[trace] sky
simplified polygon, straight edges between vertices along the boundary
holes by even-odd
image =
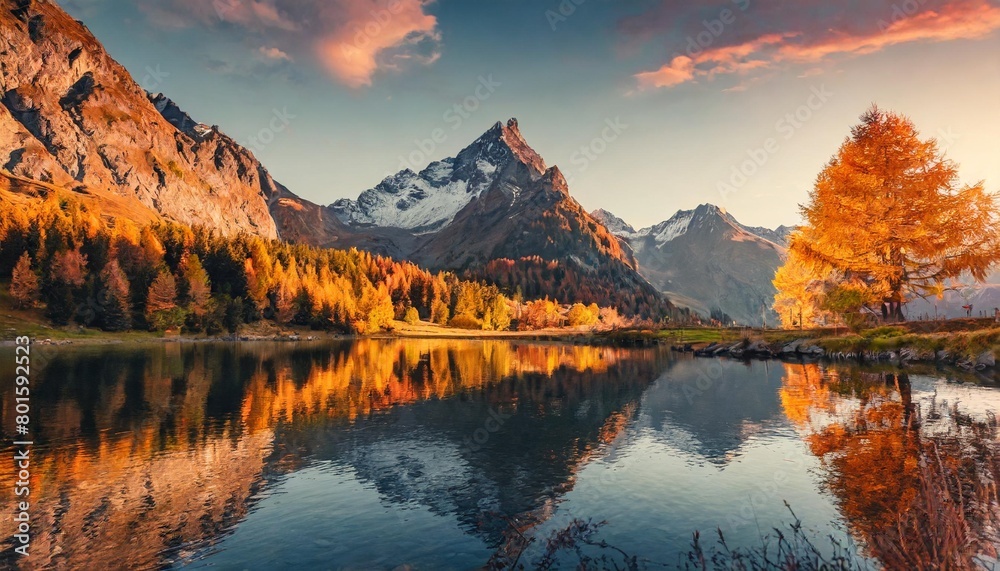
[[[356,196],[402,168],[423,169],[429,162],[454,155],[498,121],[516,118],[528,143],[569,178],[571,194],[588,209],[605,208],[640,229],[666,219],[676,211],[707,203],[721,205],[745,224],[773,227],[800,222],[799,209],[820,172],[871,104],[910,116],[923,136],[934,138],[958,165],[963,184],[984,181],[988,189],[1000,192],[1000,0],[507,0],[490,2],[463,0],[60,0],[61,5],[86,25],[147,91],[166,93],[197,121],[215,125],[256,153],[275,178],[303,197],[322,204]]]

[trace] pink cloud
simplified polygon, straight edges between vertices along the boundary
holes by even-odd
[[[655,71],[639,73],[635,76],[638,80],[640,87],[671,87],[691,81],[695,78],[694,60],[690,57],[681,55],[676,57],[668,64]]]
[[[352,88],[370,86],[376,73],[401,69],[405,65],[429,65],[439,59],[441,38],[436,17],[427,13],[427,8],[434,0],[142,0],[141,6],[151,20],[165,27],[184,27],[201,26],[223,30],[235,28],[240,39],[245,39],[249,32],[267,47],[257,49],[256,57],[275,61],[294,61],[302,54],[311,57],[338,81]]]
[[[859,56],[874,53],[892,46],[915,42],[944,42],[962,39],[980,39],[1000,29],[1000,6],[989,0],[954,0],[906,17],[892,17],[892,10],[885,12],[885,17],[871,20],[878,23],[878,29],[863,29],[853,24],[834,31],[818,22],[799,21],[794,32],[784,31],[768,33],[732,44],[708,48],[690,56],[676,55],[666,64],[656,70],[637,73],[635,77],[640,87],[671,87],[721,75],[742,75],[782,65],[809,64],[813,66],[805,73],[815,75],[819,64],[828,58],[838,56]]]
[[[423,0],[396,0],[385,5],[369,0],[353,0],[342,2],[346,18],[345,23],[318,41],[316,47],[321,61],[332,74],[348,86],[356,88],[371,85],[373,76],[380,68],[395,69],[401,61],[415,61],[430,65],[441,55],[435,48],[426,54],[412,48],[425,44],[437,45],[441,40],[436,18],[424,12],[427,2]]]
[[[268,61],[278,62],[283,61],[292,62],[293,58],[281,49],[274,47],[261,46],[257,51],[261,58]]]

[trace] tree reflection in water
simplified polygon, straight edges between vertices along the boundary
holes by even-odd
[[[828,469],[825,481],[837,498],[852,533],[872,555],[890,569],[973,569],[996,557],[1000,470],[997,423],[993,414],[974,415],[963,410],[960,402],[944,410],[933,396],[915,403],[910,380],[904,371],[867,371],[852,367],[785,364],[786,373],[780,396],[788,418],[797,425],[810,447]]]
[[[497,541],[503,526],[480,522],[482,503],[534,522],[545,518],[555,498],[573,486],[573,472],[623,429],[643,391],[665,365],[663,351],[501,341],[415,340],[363,340],[335,344],[291,345],[167,344],[141,348],[92,347],[59,352],[32,384],[36,445],[32,459],[32,558],[16,560],[10,548],[0,555],[0,568],[153,569],[183,564],[226,537],[278,480],[315,462],[336,462],[353,467],[360,481],[372,484],[388,501],[421,503],[438,513],[453,513],[465,528],[489,541]],[[493,411],[510,415],[504,437],[467,445]],[[14,531],[12,486],[0,489],[0,535],[9,539]],[[11,386],[0,387],[0,422],[7,442],[13,427]],[[424,448],[454,455],[453,463],[414,465]],[[13,463],[0,463],[0,482],[14,481]],[[378,448],[400,441],[415,448],[401,452]],[[438,467],[450,476],[439,481],[426,477]],[[459,467],[472,475],[474,484],[461,485]]]

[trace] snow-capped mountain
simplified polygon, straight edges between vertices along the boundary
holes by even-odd
[[[693,210],[680,211],[664,222],[636,231],[613,215],[604,211],[595,212],[595,216],[612,221],[616,234],[632,248],[639,263],[640,273],[675,302],[706,316],[724,314],[736,322],[759,325],[766,319],[773,325],[777,318],[770,309],[775,291],[772,281],[775,272],[784,259],[788,236],[795,228],[783,226],[775,230],[744,226],[723,209],[706,203]]]
[[[438,230],[452,221],[462,209],[485,192],[511,162],[517,160],[531,166],[536,177],[545,172],[545,162],[525,143],[515,118],[505,124],[499,122],[456,156],[432,163],[418,174],[407,169],[385,179],[379,185],[362,193],[357,200],[342,199],[330,206],[341,222],[356,227],[376,226],[386,228],[401,228],[421,234]]]
[[[659,318],[667,315],[680,316],[670,302],[638,273],[633,252],[570,196],[568,185],[558,167],[547,167],[543,159],[527,144],[515,119],[494,125],[454,157],[436,161],[418,173],[405,169],[361,194],[357,200],[343,200],[322,208],[289,194],[272,203],[273,214],[283,237],[314,244],[341,247],[352,247],[413,262],[433,270],[448,270],[499,285],[510,291],[520,290],[526,298],[548,297],[617,307],[625,314]]]
[[[635,233],[635,229],[625,221],[604,209],[599,209],[592,212],[591,214],[595,219],[603,224],[608,230],[617,235],[630,235]]]

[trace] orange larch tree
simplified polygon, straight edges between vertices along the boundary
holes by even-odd
[[[959,183],[957,165],[946,158],[934,139],[921,139],[911,119],[872,106],[818,178],[802,211],[807,223],[802,234],[792,241],[791,249],[803,262],[829,266],[846,280],[863,283],[874,299],[881,300],[883,317],[901,321],[903,304],[914,297],[938,293],[946,282],[968,276],[983,281],[1000,258],[1000,220],[996,194],[985,191],[982,182],[972,186]]]

